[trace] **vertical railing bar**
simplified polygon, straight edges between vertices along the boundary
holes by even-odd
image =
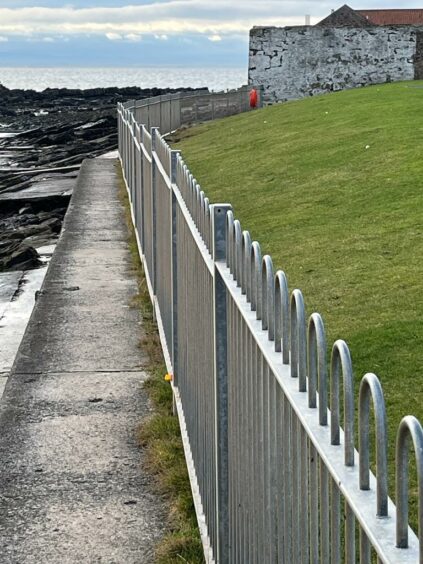
[[[284,445],[284,438],[285,432],[284,425],[284,410],[283,391],[275,380],[275,409],[276,417],[275,448],[277,457],[275,470],[277,479],[276,486],[277,495],[276,496],[277,540],[277,562],[284,562],[284,539],[285,527],[284,500],[286,495],[284,477],[284,468],[286,464],[286,455]]]
[[[300,437],[300,453],[301,458],[300,477],[300,516],[301,546],[301,562],[304,564],[308,564],[309,560],[309,483],[308,470],[309,466],[308,443],[308,438],[305,431],[301,426]]]
[[[301,456],[300,449],[301,449],[299,433],[299,421],[293,409],[290,409],[291,421],[291,456],[292,490],[292,495],[291,499],[292,507],[292,527],[291,531],[292,537],[292,562],[301,562],[301,542],[302,532],[300,528],[300,476]]]
[[[330,530],[329,523],[330,513],[329,509],[330,505],[329,498],[329,474],[324,462],[320,460],[320,506],[320,560],[321,564],[329,564],[330,560],[330,538],[329,534]]]
[[[310,517],[309,521],[310,531],[310,552],[309,556],[310,560],[310,564],[319,564],[319,534],[318,495],[319,489],[317,452],[312,443],[310,443],[309,452],[309,475],[310,479],[309,483],[310,509]]]
[[[345,500],[345,564],[356,564],[355,538],[355,518],[353,512],[348,504],[347,500]]]
[[[331,504],[330,521],[331,537],[330,541],[331,549],[331,564],[341,564],[341,555],[340,522],[341,517],[340,514],[340,492],[336,483],[331,477],[330,479],[331,489]]]
[[[229,554],[228,531],[229,520],[228,509],[228,415],[227,346],[227,333],[226,286],[216,266],[215,265],[213,278],[214,284],[214,353],[215,399],[216,404],[215,413],[216,428],[215,432],[216,440],[216,489],[217,493],[216,506],[218,529],[217,561],[221,564],[229,564]],[[213,242],[213,259],[215,263],[226,260],[226,216],[231,210],[231,206],[227,204],[211,206]]]
[[[285,494],[284,503],[284,562],[288,563],[293,561],[294,556],[293,553],[292,532],[293,526],[293,479],[292,470],[293,462],[292,458],[293,454],[292,441],[292,426],[291,407],[288,399],[284,396],[284,439],[285,464],[283,469],[284,475],[284,490]]]
[[[360,564],[371,564],[371,546],[369,540],[364,531],[360,526],[359,546]]]

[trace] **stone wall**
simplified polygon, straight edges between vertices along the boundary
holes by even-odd
[[[325,28],[309,26],[280,28],[274,27],[256,27],[250,31],[249,84],[264,85],[264,102],[276,102],[371,84],[414,79],[419,77],[422,72],[422,50],[421,29],[407,26],[392,26],[361,28]],[[419,51],[416,58],[416,38],[419,33]]]

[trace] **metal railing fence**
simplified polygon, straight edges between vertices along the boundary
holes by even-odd
[[[248,93],[252,89],[252,85],[225,92],[209,92],[208,90],[190,91],[164,95],[138,100],[131,100],[122,105],[122,109],[131,110],[136,122],[143,124],[148,132],[153,127],[157,127],[163,132],[171,132],[182,126],[202,121],[208,121],[229,116],[250,110]],[[263,88],[257,87],[259,108],[263,105]]]
[[[241,226],[228,204],[211,204],[177,151],[171,150],[157,128],[149,129],[137,122],[135,108],[119,106],[119,152],[130,199],[139,248],[156,316],[168,371],[174,375],[172,384],[206,561],[222,563],[372,563],[423,563],[423,432],[420,423],[411,415],[402,419],[396,440],[396,507],[388,497],[387,428],[383,391],[377,377],[369,372],[361,381],[358,402],[358,430],[355,423],[356,406],[350,353],[344,340],[335,341],[328,360],[325,331],[321,316],[316,312],[307,318],[303,296],[298,288],[289,293],[285,272],[274,272],[271,256],[262,256],[260,246]],[[417,466],[419,539],[408,525],[408,456],[411,443]],[[376,476],[369,469],[370,416],[374,420]]]

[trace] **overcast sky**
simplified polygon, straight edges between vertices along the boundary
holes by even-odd
[[[248,52],[248,31],[254,25],[303,25],[307,14],[311,15],[311,22],[315,23],[340,6],[343,2],[280,0],[154,0],[79,0],[64,2],[56,0],[0,0],[0,66],[147,66],[151,65],[208,66],[246,66]],[[422,2],[367,1],[349,2],[350,7],[359,9],[388,8],[419,8]]]

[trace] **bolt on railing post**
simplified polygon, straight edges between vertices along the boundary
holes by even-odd
[[[171,215],[170,219],[171,223],[171,278],[172,282],[171,286],[172,298],[172,348],[171,353],[173,372],[173,383],[176,387],[178,384],[178,318],[177,295],[178,293],[177,280],[177,202],[174,187],[177,182],[177,161],[180,151],[172,150],[170,155],[171,177],[171,188],[170,192],[171,202]]]
[[[232,210],[231,206],[227,204],[209,206],[212,223],[212,247],[214,266],[213,289],[214,361],[215,416],[215,431],[216,443],[215,448],[216,458],[215,462],[216,484],[217,549],[216,560],[217,564],[229,564],[229,549],[228,478],[228,388],[227,361],[227,317],[226,286],[216,266],[216,262],[226,263],[226,220],[227,212]]]

